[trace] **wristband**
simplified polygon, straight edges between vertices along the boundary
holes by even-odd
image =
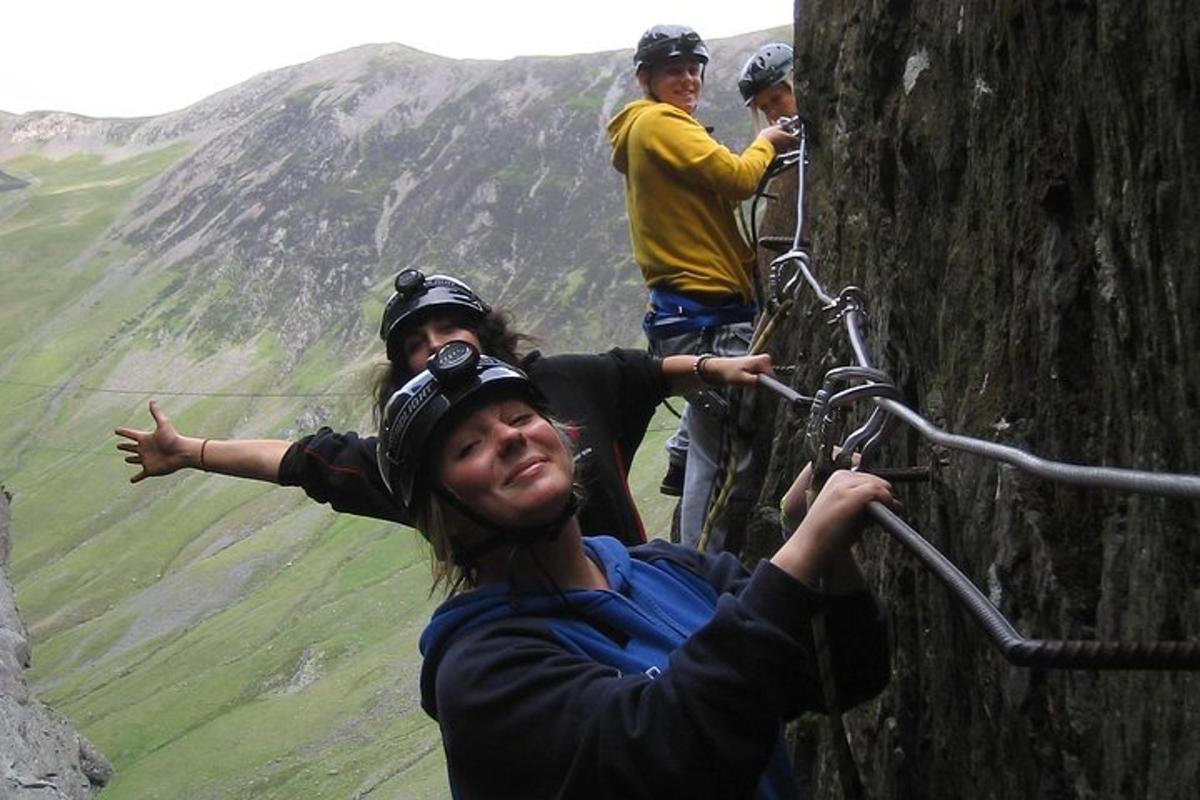
[[[712,386],[720,385],[720,383],[709,380],[703,373],[703,365],[707,360],[716,357],[711,352],[699,355],[693,366],[693,372],[702,383]]]
[[[205,438],[202,443],[199,454],[199,465],[201,470],[206,470],[205,462],[204,457],[205,453],[205,449],[210,439]]]

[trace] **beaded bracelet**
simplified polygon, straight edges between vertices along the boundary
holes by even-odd
[[[720,384],[706,378],[702,371],[703,365],[707,360],[716,357],[711,352],[699,355],[693,366],[693,372],[701,382],[711,386]]]

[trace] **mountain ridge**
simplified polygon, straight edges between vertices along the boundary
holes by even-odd
[[[0,405],[8,410],[0,435],[0,475],[13,490],[18,526],[11,571],[38,651],[29,678],[44,700],[69,713],[114,765],[113,796],[352,795],[365,787],[425,786],[424,796],[445,796],[437,731],[409,696],[418,656],[414,640],[431,606],[424,549],[408,532],[376,521],[340,517],[291,490],[192,473],[130,485],[108,434],[115,426],[148,427],[145,400],[156,396],[182,431],[220,437],[293,437],[324,424],[370,431],[368,368],[380,359],[376,324],[396,270],[414,264],[463,276],[554,352],[640,345],[641,279],[628,254],[620,178],[609,166],[603,118],[635,90],[627,52],[461,63],[391,46],[364,46],[260,75],[176,112],[152,118],[100,120],[57,112],[0,117],[0,169],[27,185],[0,196]],[[711,42],[717,60],[705,112],[737,147],[753,132],[730,77],[742,58],[771,33]],[[667,530],[670,505],[655,491],[669,416],[655,422],[630,481],[650,530]]]

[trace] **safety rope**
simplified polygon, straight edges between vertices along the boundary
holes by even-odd
[[[724,476],[717,493],[712,499],[706,511],[697,547],[702,552],[706,551],[713,527],[725,508],[736,484],[737,466],[741,458],[744,439],[737,431],[736,420],[739,404],[731,404],[728,423],[722,431]],[[779,321],[786,317],[795,303],[789,299],[777,305],[769,314],[760,314],[746,355],[756,355],[763,352]]]

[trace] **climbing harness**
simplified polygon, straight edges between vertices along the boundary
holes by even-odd
[[[754,304],[735,299],[720,304],[709,304],[690,296],[657,288],[650,290],[650,307],[643,319],[643,331],[649,340],[663,339],[712,328],[753,321],[757,310]]]

